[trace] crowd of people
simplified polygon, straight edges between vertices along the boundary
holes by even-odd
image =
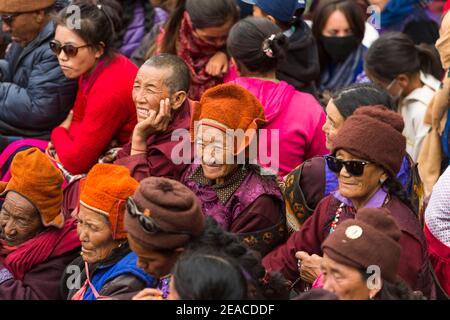
[[[0,300],[224,300],[299,300],[322,299],[359,300],[420,300],[449,299],[450,289],[450,47],[450,1],[407,0],[0,0],[0,170]]]

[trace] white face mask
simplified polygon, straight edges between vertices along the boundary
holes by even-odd
[[[398,107],[400,106],[401,102],[403,99],[402,95],[404,90],[405,89],[401,88],[399,93],[400,94],[396,95],[391,94],[392,97],[395,105]],[[396,78],[391,81],[391,82],[386,88],[387,91],[390,92],[390,90],[395,82],[397,81],[397,78]]]

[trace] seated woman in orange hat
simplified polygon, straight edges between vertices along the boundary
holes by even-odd
[[[68,299],[75,300],[120,299],[128,299],[143,288],[153,286],[156,281],[137,266],[137,257],[128,246],[127,237],[124,226],[124,217],[127,198],[132,195],[139,183],[130,176],[127,168],[121,166],[109,164],[96,164],[82,183],[79,210],[74,212],[77,218],[78,224],[77,229],[82,248],[81,255],[69,264],[64,272],[62,284],[62,291]],[[74,274],[77,270],[81,271]]]
[[[61,207],[63,195],[62,188],[63,177],[60,171],[54,167],[46,155],[36,148],[32,148],[18,153],[13,160],[11,166],[12,178],[8,183],[2,182],[0,186],[0,197],[5,198],[0,214],[0,300],[18,300],[31,299],[35,300],[52,299],[62,299],[59,289],[61,275],[66,265],[77,256],[80,244],[76,231],[76,222],[72,219],[65,219],[61,212]]]
[[[191,139],[195,138],[196,152],[200,165],[195,163],[185,172],[182,181],[202,200],[202,208],[205,214],[212,217],[221,225],[223,229],[239,235],[247,245],[263,254],[272,248],[278,243],[284,240],[285,234],[284,206],[281,193],[277,184],[276,177],[268,175],[262,176],[260,168],[255,165],[257,157],[257,137],[260,127],[266,123],[263,106],[249,91],[235,84],[225,84],[214,87],[205,92],[200,101],[194,108],[191,129]],[[239,133],[246,134],[242,138]]]

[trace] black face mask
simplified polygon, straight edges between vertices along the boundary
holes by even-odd
[[[331,37],[321,36],[321,41],[326,52],[331,59],[333,63],[337,63],[345,61],[350,54],[360,45],[360,41],[355,35],[351,35],[346,37]]]

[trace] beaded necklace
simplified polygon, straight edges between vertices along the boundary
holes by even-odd
[[[329,234],[333,233],[336,228],[343,211],[344,207],[346,207],[347,206],[349,211],[354,214],[355,213],[355,209],[353,207],[349,206],[348,206],[344,203],[341,202],[341,203],[336,211],[335,216],[332,222],[330,227]],[[384,201],[382,206],[384,207],[389,201],[391,196],[387,195]]]
[[[331,224],[331,226],[329,232],[330,234],[333,233],[336,228],[343,211],[343,210],[346,205],[345,203],[341,203],[336,211],[335,216]],[[353,208],[352,207],[348,207],[349,211],[352,212],[353,212]]]

